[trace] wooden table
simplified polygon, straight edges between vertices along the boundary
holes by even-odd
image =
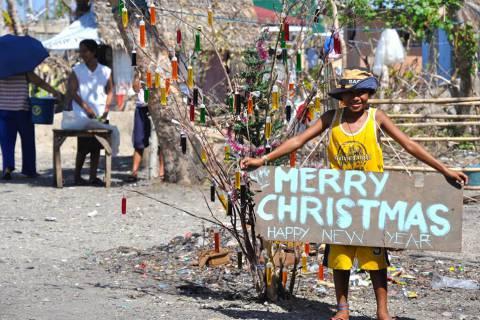
[[[54,183],[59,188],[63,188],[63,176],[61,162],[61,154],[60,149],[67,137],[93,137],[104,147],[106,156],[105,157],[105,187],[109,188],[111,184],[111,163],[112,159],[111,136],[111,130],[104,129],[86,130],[71,130],[53,129],[53,151]]]

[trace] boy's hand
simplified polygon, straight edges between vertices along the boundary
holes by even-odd
[[[448,170],[445,174],[446,177],[451,179],[463,186],[464,185],[468,184],[468,177],[465,173],[448,169]]]
[[[264,164],[264,160],[263,159],[259,159],[246,157],[240,161],[240,165],[241,169],[248,170],[253,170],[257,168],[262,166]]]

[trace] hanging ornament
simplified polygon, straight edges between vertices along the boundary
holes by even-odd
[[[247,104],[247,113],[250,117],[253,113],[253,97],[251,93],[250,93],[248,97]]]
[[[190,121],[193,122],[194,122],[195,118],[195,107],[193,103],[191,103],[189,109],[190,107],[189,111]]]
[[[127,200],[125,195],[123,195],[121,202],[121,211],[122,215],[125,215],[126,214],[127,206]]]
[[[318,280],[319,280],[323,281],[324,279],[324,268],[323,264],[320,264],[319,267],[317,275]]]
[[[282,273],[282,284],[285,289],[286,287],[288,275],[288,271],[287,270],[283,270]]]
[[[187,144],[187,138],[186,134],[182,131],[180,135],[180,141],[181,149],[183,154],[186,154]]]
[[[165,80],[166,96],[167,94],[167,98],[169,94],[171,81],[170,78],[166,78]]]
[[[118,14],[121,16],[123,12],[123,9],[125,9],[125,5],[124,0],[119,0],[118,3]]]
[[[204,148],[202,148],[201,153],[201,160],[204,164],[207,163],[208,159],[206,151]]]
[[[188,88],[192,89],[194,85],[193,74],[193,68],[190,64],[188,67],[187,76],[187,84]]]
[[[171,66],[172,80],[177,81],[178,79],[178,62],[176,56],[173,56],[171,62]]]
[[[134,47],[131,53],[131,65],[133,66],[137,66],[137,55],[136,50]]]
[[[194,87],[193,92],[193,104],[196,106],[198,106],[199,100],[199,91],[198,87]]]
[[[314,104],[315,108],[315,112],[320,113],[321,113],[322,109],[321,111],[321,99],[319,94],[318,93],[315,97]]]
[[[147,68],[146,73],[146,78],[147,88],[152,88],[152,74],[150,68]]]
[[[282,49],[282,53],[281,55],[283,64],[286,65],[288,64],[288,52],[286,48],[284,48]]]
[[[195,42],[194,51],[196,52],[200,52],[201,50],[201,44],[200,40],[201,32],[201,26],[198,26],[196,31],[195,34]]]
[[[333,45],[335,54],[340,55],[342,53],[341,46],[340,37],[338,32],[335,32],[333,36]]]
[[[212,183],[210,187],[210,198],[211,202],[215,202],[215,197],[216,191],[215,182],[212,181]]]
[[[243,254],[240,248],[239,250],[238,248],[237,253],[237,267],[238,269],[242,269],[243,265]]]
[[[292,106],[290,101],[288,100],[287,100],[285,109],[286,121],[289,122],[290,122],[292,113]]]
[[[232,216],[233,212],[233,204],[231,196],[231,194],[229,191],[227,198],[228,199],[227,202],[227,211],[226,215],[228,216]]]
[[[311,255],[310,254],[310,243],[308,242],[306,242],[304,246],[304,250],[307,256]]]
[[[218,198],[222,204],[222,205],[226,211],[228,216],[228,204],[226,199],[225,198],[224,194],[218,194]]]
[[[160,88],[161,76],[161,71],[160,67],[157,67],[155,70],[155,88]]]
[[[289,94],[290,98],[293,98],[295,95],[295,83],[293,79],[291,77],[288,85],[289,90]]]
[[[240,94],[236,89],[234,97],[234,103],[235,113],[236,115],[240,115],[241,111],[241,99]]]
[[[285,20],[283,24],[284,40],[286,41],[290,41],[290,36],[289,23]]]
[[[200,122],[201,124],[205,124],[206,122],[206,108],[205,104],[202,103],[200,106]]]
[[[267,145],[265,147],[265,154],[269,154],[272,150],[272,149],[271,145],[267,143]]]
[[[229,112],[232,113],[234,112],[235,96],[233,93],[229,95],[228,100]]]
[[[140,42],[140,46],[141,48],[145,48],[146,46],[146,29],[144,20],[142,19],[139,24]]]
[[[282,30],[280,33],[280,41],[281,47],[282,49],[286,49],[286,43],[284,33]]]
[[[271,123],[271,117],[269,116],[267,116],[265,126],[265,138],[267,141],[270,140],[271,134],[271,128],[272,130]]]
[[[150,3],[149,8],[150,20],[150,24],[153,26],[156,22],[156,9],[153,1],[151,2]]]
[[[213,27],[213,23],[214,19],[213,15],[213,11],[211,7],[211,5],[208,9],[207,16],[208,14],[208,25],[211,27]]]
[[[127,29],[129,20],[128,15],[128,11],[124,6],[121,11],[122,23],[124,29]]]
[[[143,90],[144,94],[144,102],[147,103],[148,103],[149,97],[149,90],[148,88],[144,88]]]
[[[176,32],[176,37],[177,45],[180,46],[181,46],[182,40],[182,33],[180,29],[177,29]]]
[[[219,231],[216,230],[214,233],[214,249],[216,253],[219,253],[220,251],[220,235]]]
[[[269,259],[268,262],[266,265],[266,278],[267,286],[271,286],[272,282],[273,266]]]
[[[167,104],[167,91],[165,83],[160,83],[160,99],[161,105],[166,106]]]
[[[321,14],[321,11],[320,6],[317,6],[317,7],[314,14],[314,23],[319,23],[319,19]]]
[[[313,104],[310,104],[308,107],[308,117],[310,121],[313,121],[315,117],[315,108]]]
[[[289,161],[290,159],[290,167],[293,167],[291,168],[295,167],[296,161],[296,151],[292,151],[290,154]]]
[[[307,255],[303,252],[301,257],[302,273],[306,273],[308,272],[307,265]]]
[[[302,58],[301,51],[299,50],[297,50],[296,57],[296,72],[299,73],[302,71]]]
[[[240,189],[241,183],[241,172],[240,167],[238,167],[235,172],[235,189]]]
[[[224,159],[225,161],[229,161],[230,159],[230,145],[226,142],[225,141],[224,148]]]
[[[271,105],[272,111],[274,111],[278,109],[279,99],[279,89],[277,85],[274,85],[272,89],[272,93],[271,100],[272,98]]]

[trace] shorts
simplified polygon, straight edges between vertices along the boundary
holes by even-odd
[[[151,123],[148,114],[148,107],[135,107],[134,121],[133,134],[132,138],[133,142],[134,149],[143,149],[149,146],[149,142],[151,133]]]
[[[336,245],[326,245],[323,265],[335,270],[349,270],[353,267],[354,258],[357,258],[359,268],[363,270],[374,271],[385,269],[389,266],[387,251],[385,248],[375,247],[354,246]]]
[[[91,152],[93,152],[100,151],[103,147],[98,141],[96,138],[92,137],[78,137],[77,144],[77,149],[79,153],[82,153],[87,154]]]

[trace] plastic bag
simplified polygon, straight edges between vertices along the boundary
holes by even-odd
[[[375,52],[375,56],[373,68],[373,73],[377,75],[381,75],[383,65],[387,65],[387,66],[403,62],[406,56],[405,51],[397,32],[395,29],[385,29],[382,33],[378,42],[377,47]]]
[[[479,284],[472,280],[466,280],[453,278],[442,276],[439,275],[435,273],[432,278],[432,288],[434,289],[449,288],[454,288],[472,290],[476,290],[480,289],[480,288]]]

